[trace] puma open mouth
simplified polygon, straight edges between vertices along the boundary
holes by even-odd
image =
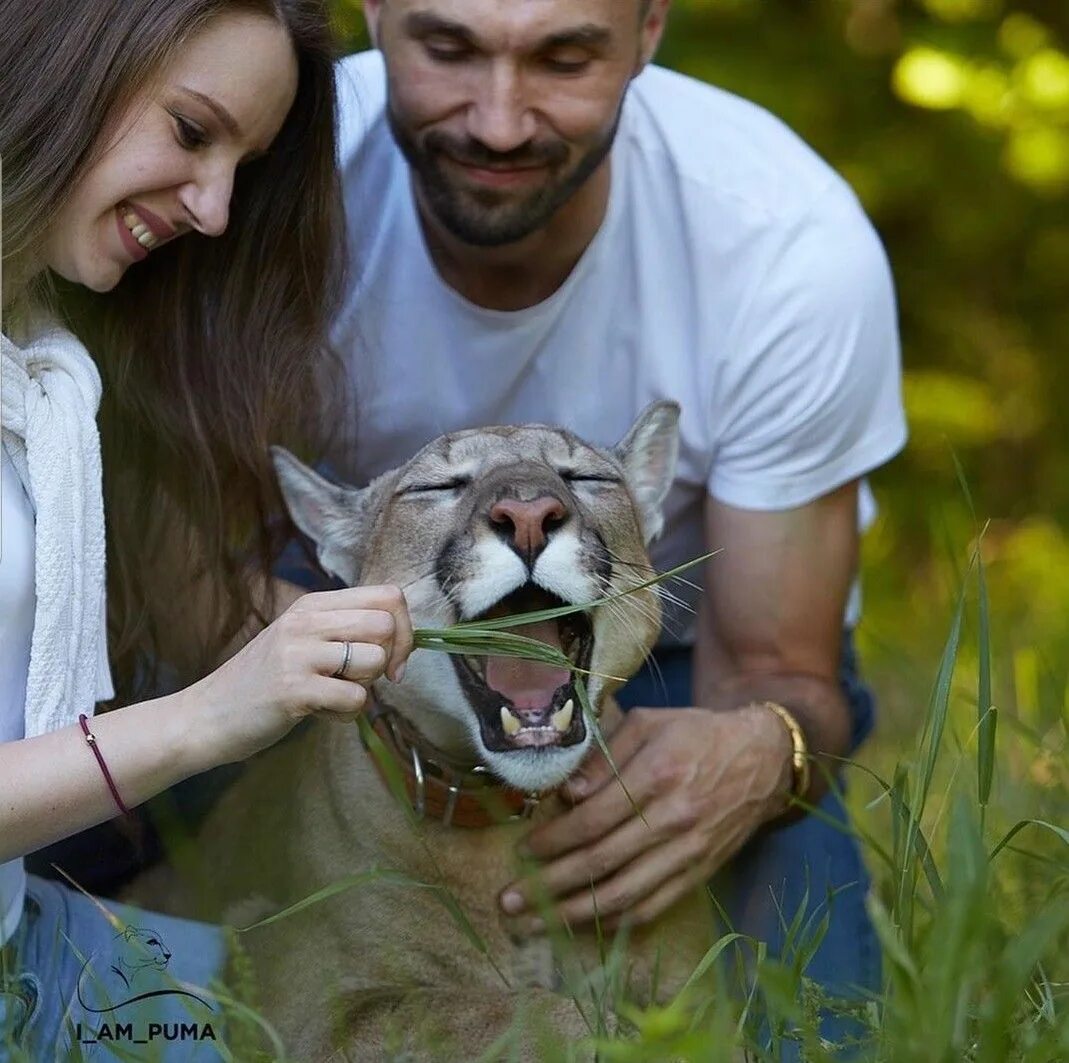
[[[573,681],[573,673],[564,668],[517,658],[453,655],[451,659],[463,689],[478,718],[483,745],[491,752],[564,748],[578,744],[586,738],[586,726]],[[538,640],[563,652],[575,667],[589,670],[594,644],[593,624],[586,613],[578,612],[556,619],[506,629],[511,633]],[[572,604],[530,583],[505,597],[493,607],[469,620],[487,620]]]

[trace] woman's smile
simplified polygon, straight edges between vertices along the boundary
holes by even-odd
[[[157,215],[142,206],[127,201],[119,204],[116,209],[117,225],[124,248],[135,261],[141,261],[153,250],[176,235],[176,231]]]

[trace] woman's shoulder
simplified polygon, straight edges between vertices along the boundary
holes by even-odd
[[[99,408],[102,390],[100,373],[95,362],[85,346],[68,328],[56,319],[41,317],[32,322],[26,329],[15,334],[3,333],[4,385],[18,389],[19,379],[23,380],[23,390],[29,386],[30,378],[35,379],[48,390],[49,386],[43,379],[45,373],[56,370],[74,383],[94,412]]]

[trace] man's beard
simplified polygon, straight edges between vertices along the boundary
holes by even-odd
[[[563,174],[559,171],[569,155],[565,141],[533,141],[510,153],[496,153],[474,139],[459,139],[438,131],[431,131],[419,142],[410,136],[391,107],[387,111],[391,131],[398,146],[410,166],[429,209],[449,233],[468,246],[495,247],[513,243],[544,227],[599,167],[611,150],[620,118],[620,108],[606,134],[588,148],[575,165]],[[462,187],[450,177],[442,161],[443,153],[458,162],[473,166],[545,167],[547,179],[541,187],[523,197],[489,188]]]

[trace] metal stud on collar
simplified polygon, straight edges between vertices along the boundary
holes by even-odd
[[[449,784],[449,795],[442,819],[443,825],[447,826],[451,826],[461,788],[458,782],[454,781]]]
[[[416,796],[414,808],[416,816],[422,820],[426,815],[426,794],[425,779],[422,761],[418,751],[415,746],[410,746],[411,755],[416,782]]]

